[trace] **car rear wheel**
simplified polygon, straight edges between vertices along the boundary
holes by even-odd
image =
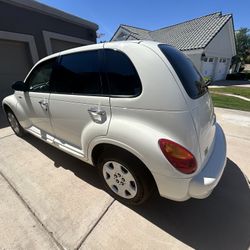
[[[129,155],[121,155],[120,153],[119,157],[105,156],[101,157],[98,163],[98,167],[99,173],[103,181],[105,187],[109,194],[115,198],[123,203],[130,205],[138,205],[146,201],[150,196],[152,192],[153,188],[152,181],[148,173],[148,171],[142,163],[133,157]]]
[[[16,117],[12,111],[9,110],[6,112],[8,121],[12,129],[17,136],[22,137],[24,134],[24,130],[21,126]]]

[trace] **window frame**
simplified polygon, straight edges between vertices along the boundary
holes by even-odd
[[[59,56],[57,62],[57,63],[54,67],[55,72],[57,73],[56,70],[57,70],[56,68],[60,66],[62,59],[64,56],[76,54],[87,52],[97,51],[99,54],[99,73],[100,77],[101,89],[102,94],[94,94],[76,93],[60,92],[56,92],[55,87],[55,83],[52,82],[52,89],[51,87],[52,92],[51,93],[59,95],[63,95],[80,96],[88,96],[101,97],[105,97],[109,96],[107,94],[103,94],[104,92],[104,88],[108,89],[107,88],[105,85],[105,81],[103,81],[103,62],[102,64],[103,58],[103,54],[102,50],[104,49],[96,49],[92,50],[88,50],[78,51],[77,52],[60,55]]]
[[[143,91],[143,87],[142,82],[140,76],[137,71],[134,64],[130,58],[129,58],[127,54],[122,51],[118,49],[107,48],[103,48],[105,49],[102,49],[103,53],[103,59],[102,63],[103,67],[103,73],[105,78],[105,82],[107,85],[108,92],[108,96],[112,98],[135,98],[141,95]],[[117,52],[123,55],[128,59],[132,66],[139,80],[140,86],[140,91],[138,94],[132,95],[123,95],[111,94],[111,86],[110,86],[108,74],[106,70],[106,65],[107,60],[106,55],[106,51],[108,51],[109,50],[115,52]]]
[[[53,57],[43,61],[36,65],[31,71],[28,75],[24,82],[27,87],[28,87],[28,91],[26,92],[39,93],[44,93],[49,94],[47,93],[52,93],[53,89],[53,87],[50,83],[51,79],[51,76],[55,68],[58,63],[59,57],[57,56],[58,57]],[[40,67],[44,64],[48,63],[48,62],[52,61],[53,59],[54,61],[52,65],[52,70],[50,75],[49,84],[50,87],[48,91],[33,91],[30,89],[30,85],[32,85],[29,83],[30,79],[32,76],[35,70]]]
[[[82,96],[88,96],[118,98],[133,98],[137,97],[141,95],[143,91],[143,87],[141,79],[136,69],[134,64],[127,54],[122,51],[117,49],[107,48],[102,48],[100,49],[88,50],[71,53],[57,56],[43,61],[37,65],[36,66],[30,73],[25,81],[26,85],[28,82],[32,74],[36,68],[40,66],[44,63],[54,59],[55,60],[52,67],[52,72],[50,78],[49,85],[50,83],[50,90],[47,92],[40,92],[30,91],[30,90],[27,92],[40,93],[48,93],[60,95]],[[101,86],[101,90],[102,94],[92,94],[76,93],[60,92],[56,92],[55,87],[55,83],[53,83],[53,73],[57,73],[57,67],[59,67],[62,59],[64,55],[65,56],[70,55],[78,53],[90,52],[91,51],[98,51],[99,55],[99,70]],[[109,79],[108,74],[106,71],[106,56],[105,51],[106,51],[109,50],[120,53],[128,59],[134,70],[139,80],[140,86],[140,90],[138,94],[132,95],[119,95],[111,94],[111,87],[109,83]]]

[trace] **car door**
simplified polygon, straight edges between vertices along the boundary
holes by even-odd
[[[50,79],[56,58],[52,58],[54,59],[47,60],[41,63],[35,67],[29,75],[25,82],[28,86],[28,91],[24,92],[18,92],[18,98],[20,103],[25,110],[28,118],[32,126],[28,130],[32,133],[42,138],[47,140],[50,136],[54,134],[51,124],[50,120],[49,107],[50,85]]]
[[[62,55],[59,63],[52,80],[54,86],[50,98],[50,112],[52,125],[55,131],[56,138],[55,142],[58,146],[71,153],[84,157],[88,143],[95,137],[102,136],[107,134],[109,122],[111,117],[110,110],[110,102],[109,97],[104,95],[103,93],[104,84],[102,80],[101,66],[102,50],[91,50],[89,51],[84,51]]]

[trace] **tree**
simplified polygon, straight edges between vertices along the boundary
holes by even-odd
[[[244,63],[246,62],[248,57],[250,54],[250,36],[249,32],[250,30],[247,28],[240,28],[236,33],[236,46],[237,54],[241,61]]]

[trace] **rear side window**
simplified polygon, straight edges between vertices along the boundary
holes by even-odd
[[[71,54],[67,55],[63,55],[60,60],[59,64],[55,70],[55,74],[53,74],[52,80],[54,87],[54,91],[57,93],[78,94],[91,95],[97,95],[102,94],[101,80],[100,75],[100,69],[99,50],[89,51]]]
[[[162,44],[158,46],[171,64],[177,74],[185,89],[188,95],[193,99],[195,99],[201,96],[205,93],[207,92],[207,88],[205,87],[205,83],[202,77],[190,59],[186,57],[183,53],[171,46],[163,44]]]
[[[141,93],[142,89],[140,79],[138,75],[134,66],[130,60],[124,53],[115,50],[107,49],[105,51],[105,69],[108,81],[110,92],[111,95],[116,96],[137,96]]]

